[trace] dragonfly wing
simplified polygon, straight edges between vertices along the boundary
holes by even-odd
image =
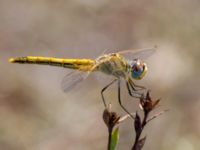
[[[78,84],[84,80],[85,79],[86,79],[89,74],[88,72],[83,72],[76,70],[74,71],[73,71],[67,74],[63,79],[61,83],[62,90],[65,92],[67,92],[72,89]]]
[[[124,56],[126,58],[130,60],[139,59],[145,59],[147,58],[156,52],[156,47],[151,48],[140,49],[134,50],[126,50],[118,52],[116,53],[120,53],[119,54]]]

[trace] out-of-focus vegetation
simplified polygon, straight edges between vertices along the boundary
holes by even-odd
[[[146,129],[148,137],[143,149],[154,150],[200,150],[199,140],[200,136],[200,96],[199,92],[200,86],[199,70],[200,44],[200,29],[199,8],[200,2],[196,0],[189,1],[185,0],[166,1],[152,0],[147,1],[117,0],[65,0],[37,0],[33,1],[21,0],[16,1],[6,0],[0,0],[0,84],[0,150],[62,150],[66,149],[83,150],[99,150],[106,149],[107,137],[107,132],[101,117],[104,108],[100,95],[100,90],[105,85],[92,75],[78,87],[67,93],[63,93],[60,87],[61,78],[70,70],[59,68],[44,66],[9,64],[7,60],[10,57],[32,55],[36,55],[60,57],[76,57],[95,58],[105,50],[109,52],[133,48],[144,48],[158,45],[158,50],[156,54],[147,60],[149,72],[145,79],[136,83],[149,87],[152,91],[152,95],[162,98],[162,106],[171,110],[152,122]],[[120,127],[120,138],[118,149],[127,149],[131,147],[134,136],[130,131],[133,121],[128,121]],[[106,95],[107,99],[119,113],[124,114],[117,103],[117,90],[113,87]],[[136,111],[138,102],[132,100],[124,89],[123,100],[129,110]]]

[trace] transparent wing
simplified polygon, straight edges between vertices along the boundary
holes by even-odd
[[[67,74],[63,79],[61,83],[61,87],[64,92],[67,92],[72,89],[78,84],[80,83],[85,79],[86,79],[89,74],[89,72],[83,72],[76,70],[74,71],[73,71]]]
[[[116,52],[122,55],[128,59],[130,60],[137,59],[145,59],[147,58],[156,52],[156,47],[151,48],[140,49],[134,50],[127,50]]]

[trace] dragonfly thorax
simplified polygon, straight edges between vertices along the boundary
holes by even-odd
[[[120,55],[116,53],[113,53],[105,55],[99,57],[96,61],[97,65],[96,66],[96,70],[97,70],[109,75],[112,75],[118,78],[122,77],[125,78],[128,72],[127,65],[127,61]]]

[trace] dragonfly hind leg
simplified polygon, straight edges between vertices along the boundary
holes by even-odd
[[[101,94],[103,102],[105,107],[107,107],[104,96],[104,94],[103,94],[105,90],[115,82],[119,79],[115,79],[107,85],[101,90]]]
[[[120,80],[118,80],[118,100],[121,107],[128,115],[131,115],[129,116],[133,119],[135,119],[135,117],[126,109],[122,103],[121,99],[121,95],[120,84]]]

